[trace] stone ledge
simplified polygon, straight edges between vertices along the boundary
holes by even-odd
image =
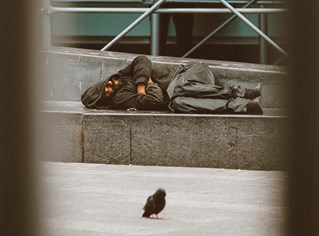
[[[86,109],[80,102],[44,102],[40,109],[44,117],[44,125],[48,120],[50,125],[44,126],[47,130],[51,157],[58,156],[57,161],[115,164],[153,165],[168,166],[205,167],[241,169],[268,170],[281,170],[286,168],[283,152],[284,148],[284,141],[282,137],[285,132],[287,118],[282,110],[274,109],[265,109],[265,115],[232,115],[198,114],[178,114],[166,112],[134,112]]]
[[[52,49],[41,52],[43,73],[43,81],[45,88],[42,95],[42,99],[50,101],[54,100],[65,101],[80,101],[80,96],[88,87],[97,82],[106,78],[112,74],[116,73],[123,68],[135,58],[137,54],[122,53],[114,52],[103,52],[96,50],[92,50],[71,48],[53,47]],[[208,64],[217,79],[230,85],[241,85],[248,88],[253,87],[260,82],[263,83],[263,98],[264,107],[271,108],[281,108],[285,107],[285,82],[287,78],[287,72],[285,67],[247,63],[230,62],[226,61],[206,60],[157,56],[157,57],[148,56],[154,64],[161,64],[172,65],[177,67],[181,64],[200,61]]]

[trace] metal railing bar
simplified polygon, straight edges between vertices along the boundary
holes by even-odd
[[[231,17],[188,52],[181,57],[186,57],[200,46],[211,37],[219,31],[237,17],[238,17],[254,30],[261,38],[269,43],[288,58],[288,54],[258,28],[245,17],[241,14],[262,14],[277,13],[288,12],[288,9],[278,8],[251,8],[247,9],[247,7],[254,3],[258,4],[265,3],[271,3],[276,4],[280,2],[285,3],[285,1],[263,1],[253,0],[249,2],[245,1],[210,0],[204,1],[185,1],[159,0],[149,8],[142,8],[132,7],[128,8],[116,7],[58,7],[50,6],[46,9],[48,14],[59,13],[129,13],[144,13],[138,18],[103,48],[100,50],[103,51],[109,49],[116,42],[125,35],[149,15],[153,13],[169,14],[174,13],[199,13],[201,14],[218,13],[224,14],[231,13],[235,14]],[[196,2],[217,3],[221,3],[227,8],[170,8],[158,9],[163,2]],[[231,2],[236,3],[248,3],[243,7],[234,9],[229,3]],[[156,2],[153,0],[144,0],[145,3]],[[72,2],[79,2],[77,1],[68,0]],[[103,2],[103,0],[99,0],[99,2]],[[59,1],[63,3],[67,1]]]
[[[148,11],[152,8],[120,8],[88,7],[49,7],[49,13],[143,13]],[[179,13],[208,13],[206,14],[213,13],[218,13],[223,14],[228,13],[232,13],[231,9],[223,8],[193,8],[195,9],[187,8],[166,8],[164,9],[158,9],[151,12],[154,13],[160,13],[164,14]],[[236,8],[237,11],[244,14],[273,13],[277,13],[288,12],[288,10],[283,8],[262,8],[264,9],[256,8],[248,8],[250,9],[242,8]]]
[[[160,41],[159,37],[160,33],[160,29],[159,24],[160,26],[160,21],[159,14],[155,14],[157,13],[151,15],[151,55],[156,56],[160,55],[159,54],[160,48]]]
[[[167,8],[165,9],[160,9],[155,12],[156,13],[232,13],[231,10],[230,10],[226,8],[197,8],[193,9],[187,8],[180,8],[176,9],[172,8],[171,9]],[[236,8],[239,12],[244,14],[269,13],[277,13],[288,12],[288,10],[283,8],[266,8],[268,9],[252,8],[247,9],[245,8]]]
[[[217,33],[222,29],[225,27],[235,19],[237,18],[237,15],[233,14],[235,15],[232,16],[223,23],[213,31],[196,45],[182,56],[184,58],[188,56],[192,53],[197,49],[209,39]],[[246,4],[243,8],[246,8],[253,4],[253,3],[257,1],[258,0],[251,0],[250,2]]]
[[[86,3],[94,2],[94,3],[98,2],[103,3],[144,3],[147,1],[143,0],[95,0],[91,1],[85,0],[52,0],[53,4],[54,2],[61,3],[77,3],[77,2],[81,3],[85,2]]]
[[[278,59],[274,64],[275,65],[279,65],[284,59],[284,57],[282,57]]]
[[[235,14],[243,21],[249,26],[258,34],[263,38],[275,48],[285,56],[288,57],[290,56],[278,45],[265,34],[257,27],[252,23],[245,17],[239,12],[224,0],[220,0],[221,2]]]
[[[266,42],[260,35],[259,37],[259,63],[262,64],[266,64],[267,62],[267,47]],[[261,31],[268,35],[268,15],[266,14],[259,14],[258,17],[259,27]],[[264,5],[260,5],[261,8],[265,7]]]
[[[105,4],[112,3],[139,3],[150,4],[154,4],[155,0],[104,0],[96,0],[92,1],[84,0],[53,0],[52,3],[68,3],[66,4],[75,3],[89,3],[87,4],[94,3],[107,3]],[[213,4],[220,3],[220,1],[218,0],[166,0],[166,2],[171,3],[203,3],[208,4],[212,3]],[[273,0],[262,0],[255,3],[258,4],[272,4],[270,5],[277,4],[287,4],[288,2],[289,1],[281,0],[277,0],[279,1]],[[233,4],[246,4],[250,1],[248,0],[227,0],[228,3]]]
[[[131,30],[138,24],[153,12],[163,3],[166,1],[164,0],[160,0],[150,8],[139,17],[131,24],[117,36],[110,42],[104,47],[100,50],[103,51],[104,51],[108,49],[113,46],[114,42],[115,43],[121,38],[125,35]]]
[[[171,3],[220,3],[220,1],[218,0],[166,0],[166,2]],[[288,2],[289,1],[281,0],[261,0],[256,3],[257,4],[287,4]],[[250,1],[248,0],[226,0],[228,3],[233,4],[246,4]]]

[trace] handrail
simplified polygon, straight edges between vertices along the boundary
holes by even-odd
[[[62,13],[138,13],[144,13],[139,17],[103,48],[100,50],[104,51],[108,49],[116,42],[125,35],[149,15],[152,15],[155,21],[159,19],[154,17],[157,13],[161,14],[182,13],[192,13],[207,14],[211,13],[218,14],[225,14],[230,13],[235,14],[227,20],[219,27],[192,49],[183,56],[183,58],[187,56],[201,45],[205,41],[238,16],[243,21],[257,33],[262,39],[266,41],[278,50],[282,54],[286,57],[289,55],[278,45],[246,18],[243,14],[266,14],[271,13],[271,14],[288,12],[288,10],[284,8],[264,8],[265,4],[286,4],[288,1],[278,0],[264,0],[260,1],[256,0],[202,0],[195,1],[189,0],[145,0],[135,1],[121,0],[117,1],[109,0],[96,0],[89,2],[86,0],[55,0],[50,2],[67,3],[111,3],[109,2],[118,3],[136,2],[148,4],[153,4],[150,8],[138,7],[71,7],[52,6],[52,5],[47,6],[45,10],[47,14]],[[168,8],[160,9],[159,7],[163,2],[173,3],[171,2],[194,3],[218,3],[222,4],[227,8]],[[152,38],[152,53],[158,51],[153,49],[154,45],[158,40],[156,39],[157,35],[151,35]],[[235,8],[229,3],[238,4],[246,3],[245,7]],[[262,8],[247,8],[247,6],[253,4],[261,4]],[[158,24],[153,21],[152,25],[156,26]],[[157,31],[152,31],[152,34]]]
[[[167,3],[220,3],[220,0],[166,0]],[[257,0],[256,4],[285,4],[289,1],[281,0]],[[249,3],[249,0],[227,0],[228,3],[233,4],[245,4]],[[102,1],[104,0],[99,0]]]
[[[90,0],[92,1],[84,0],[52,0],[53,3],[69,3],[67,4],[74,3],[86,3],[88,4],[93,3],[135,3],[152,4],[156,3],[156,0]],[[220,1],[218,0],[167,0],[164,2],[169,3],[200,3],[198,4],[205,3],[220,3]],[[286,4],[288,0],[257,0],[256,4],[263,4],[261,5],[270,4]],[[228,3],[233,4],[246,4],[250,1],[248,0],[227,0]]]
[[[118,8],[114,7],[110,8],[100,7],[89,7],[91,8],[85,7],[49,7],[49,13],[59,13],[57,12],[64,13],[144,13],[150,10],[150,8],[122,8],[118,7]],[[228,13],[232,13],[231,9],[221,8],[177,8],[167,8],[163,9],[158,9],[151,12],[154,13],[162,13],[166,14],[177,13],[205,13],[207,14],[212,13],[223,14]],[[250,9],[242,8],[236,8],[237,11],[244,14],[252,14],[279,13],[286,12],[289,10],[282,8],[248,8]]]

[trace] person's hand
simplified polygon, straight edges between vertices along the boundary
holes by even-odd
[[[152,80],[150,76],[147,83],[150,84],[154,82]]]
[[[105,89],[104,87],[105,97],[112,97],[114,93],[113,87],[113,83],[110,79],[106,84]]]
[[[145,95],[146,93],[145,85],[143,84],[138,84],[137,87],[137,94],[140,94]]]

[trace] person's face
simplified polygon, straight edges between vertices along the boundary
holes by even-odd
[[[120,83],[119,81],[114,79],[110,79],[106,84],[105,89],[105,97],[109,98],[113,96],[119,89],[120,87]]]

